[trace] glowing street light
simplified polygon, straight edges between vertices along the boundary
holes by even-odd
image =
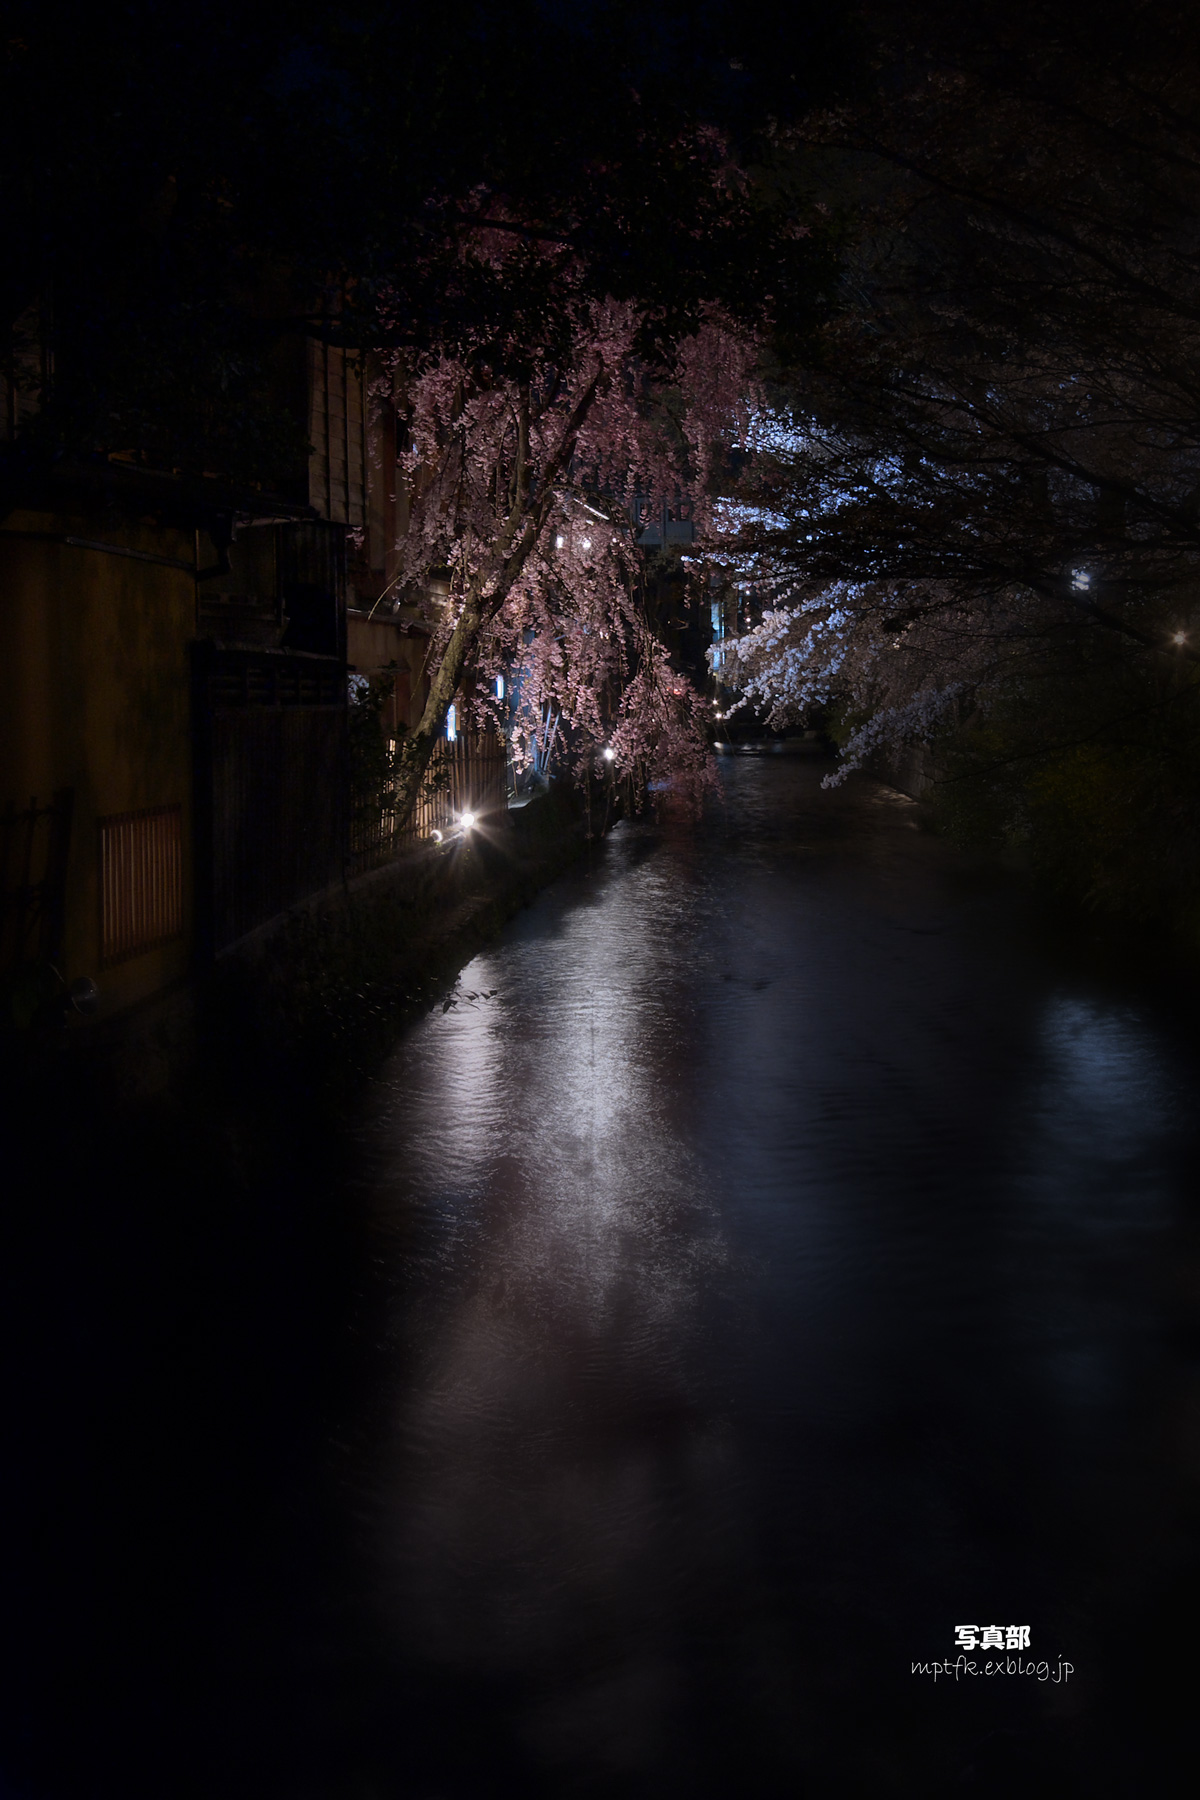
[[[611,762],[615,760],[615,752],[611,746],[606,746],[602,752],[604,760]]]
[[[470,811],[464,811],[460,816],[460,824],[463,831],[468,832],[473,828],[476,822],[476,815]]]
[[[1172,641],[1178,646],[1182,646],[1186,641],[1186,633],[1183,631],[1178,631],[1173,634]]]

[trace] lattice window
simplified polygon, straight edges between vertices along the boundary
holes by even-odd
[[[103,817],[99,823],[101,911],[101,966],[110,966],[157,947],[181,935],[183,926],[182,826],[181,806],[177,805]]]
[[[309,434],[312,447],[309,481],[310,502],[324,518],[365,531],[368,526],[369,490],[367,430],[367,402],[362,364],[353,354],[336,345],[309,338]]]

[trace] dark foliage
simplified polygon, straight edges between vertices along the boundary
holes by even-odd
[[[4,325],[32,332],[54,367],[31,372],[42,406],[25,435],[27,455],[118,453],[155,465],[276,481],[303,465],[304,445],[288,380],[297,335],[314,328],[350,341],[416,344],[478,332],[491,311],[519,326],[519,311],[552,306],[531,258],[529,286],[492,280],[483,261],[464,277],[460,248],[486,195],[503,196],[518,229],[581,260],[597,290],[643,298],[667,320],[718,294],[742,311],[758,306],[774,237],[753,207],[732,205],[685,142],[699,119],[748,148],[774,110],[808,103],[853,66],[848,33],[821,9],[768,8],[751,22],[725,3],[690,12],[611,1],[582,8],[517,3],[414,8],[370,0],[346,7],[271,2],[250,9],[215,0],[186,9],[134,0],[114,10],[20,4],[7,15],[0,96],[0,223],[6,250],[0,288]]]
[[[1132,7],[1057,5],[1029,14],[917,4],[876,10],[874,84],[850,105],[815,113],[780,145],[794,183],[819,192],[838,217],[845,257],[839,304],[823,329],[819,356],[799,361],[782,339],[776,396],[796,430],[790,450],[763,465],[748,496],[772,515],[747,541],[770,563],[773,598],[814,599],[836,591],[843,693],[859,721],[884,711],[926,733],[939,712],[925,697],[953,690],[963,733],[952,753],[954,787],[944,806],[963,827],[1021,837],[1056,883],[1116,910],[1188,916],[1200,906],[1200,820],[1191,801],[1198,753],[1195,683],[1200,664],[1200,435],[1197,430],[1200,323],[1196,222],[1200,212],[1200,34],[1194,12],[1157,1]]]

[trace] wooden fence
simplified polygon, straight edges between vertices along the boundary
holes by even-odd
[[[105,817],[98,821],[101,913],[101,966],[106,968],[181,936],[184,928],[182,828],[182,807],[178,804]]]
[[[225,648],[203,641],[194,646],[193,724],[196,746],[197,941],[203,953],[217,954],[287,909],[340,882],[346,867],[347,825],[346,677],[340,658],[286,652]]]
[[[351,868],[356,873],[383,865],[409,846],[431,838],[436,831],[448,835],[456,829],[463,812],[469,811],[480,818],[507,808],[507,743],[499,734],[489,733],[462,733],[453,741],[439,739],[421,784],[414,809],[406,826],[398,829],[394,814],[386,811],[351,821]]]
[[[11,802],[0,816],[0,975],[8,974],[29,961],[54,961],[61,952],[64,920],[65,887],[73,805],[73,790],[65,789],[56,793],[50,805],[40,805],[32,798],[28,807],[18,811]]]

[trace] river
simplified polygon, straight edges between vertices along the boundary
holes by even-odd
[[[814,758],[727,756],[705,823],[627,821],[505,930],[367,1082],[351,1128],[288,1179],[338,1199],[303,1277],[263,1253],[242,1262],[231,1353],[229,1273],[214,1278],[171,1339],[194,1417],[156,1456],[152,1512],[194,1532],[203,1580],[180,1577],[187,1546],[159,1547],[163,1584],[141,1605],[161,1652],[120,1647],[93,1753],[133,1791],[293,1800],[723,1800],[728,1797],[1168,1792],[1154,1762],[1184,1719],[1188,1674],[1174,1632],[1195,1596],[1196,1362],[1196,1049],[1191,998],[1092,944],[1086,925],[1048,921],[1016,880],[987,872],[928,834],[910,800],[863,778],[829,794]],[[119,1550],[153,1589],[121,1499],[146,1473],[130,1448],[98,1457]],[[138,1764],[136,1681],[158,1762]],[[257,1231],[287,1234],[287,1180]],[[205,1502],[179,1497],[194,1468]]]

